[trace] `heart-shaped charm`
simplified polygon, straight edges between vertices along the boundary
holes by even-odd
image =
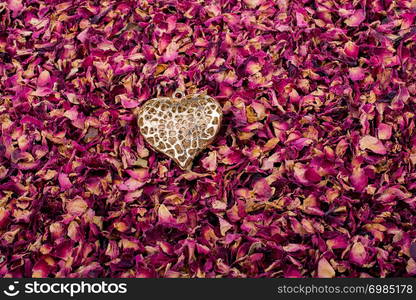
[[[193,159],[211,143],[214,139],[219,130],[222,119],[222,109],[219,103],[214,99],[206,95],[195,94],[186,96],[180,91],[176,91],[171,98],[167,97],[156,98],[146,101],[139,111],[138,116],[138,121],[139,129],[145,140],[152,148],[166,155],[175,161],[181,169],[188,170],[191,168]]]

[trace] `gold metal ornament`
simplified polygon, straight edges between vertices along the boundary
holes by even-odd
[[[198,94],[185,95],[183,91],[178,90],[173,93],[172,97],[160,97],[151,99],[145,102],[138,112],[138,123],[140,132],[143,136],[146,142],[155,150],[166,155],[175,161],[182,170],[189,170],[192,166],[193,159],[210,144],[212,143],[219,131],[223,117],[221,105],[214,99],[208,95]]]

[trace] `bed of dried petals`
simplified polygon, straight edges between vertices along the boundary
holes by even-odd
[[[208,1],[186,0],[90,1],[6,0],[0,2],[0,277],[408,277],[416,275],[416,97],[416,2],[412,0],[343,1],[339,0],[226,0]],[[224,120],[218,139],[195,159],[192,171],[183,171],[163,155],[152,151],[138,131],[136,109],[150,97],[169,95],[178,87],[189,91],[207,92],[223,106]]]

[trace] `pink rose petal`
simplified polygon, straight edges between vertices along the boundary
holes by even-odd
[[[358,265],[362,266],[366,261],[367,257],[367,253],[365,248],[362,243],[358,242],[357,242],[355,243],[354,243],[352,248],[350,252],[350,260]]]
[[[72,187],[72,184],[70,180],[69,179],[68,175],[64,173],[60,173],[58,177],[58,180],[62,190],[66,190]]]
[[[349,76],[351,80],[355,81],[359,81],[364,79],[365,77],[365,70],[363,68],[359,67],[352,67],[350,68],[349,69]]]
[[[42,87],[47,86],[50,82],[51,79],[49,71],[45,70],[43,70],[40,74],[37,81],[37,85],[40,87]]]
[[[378,126],[378,138],[382,140],[388,140],[391,138],[392,132],[392,126],[389,125],[384,123],[380,123]]]
[[[356,45],[357,44],[351,41],[349,41],[345,44],[344,49],[344,51],[346,55],[356,59],[358,57],[359,47]]]
[[[345,20],[345,24],[346,24],[351,27],[356,27],[360,25],[365,19],[366,15],[365,11],[362,9],[358,9],[347,19]]]
[[[366,135],[360,139],[359,145],[362,150],[370,150],[378,154],[382,154],[382,155],[387,153],[387,151],[385,147],[381,141],[375,137],[368,135]]]
[[[335,277],[335,272],[333,268],[329,262],[325,258],[321,258],[318,263],[318,265],[317,276],[320,278],[331,278]]]

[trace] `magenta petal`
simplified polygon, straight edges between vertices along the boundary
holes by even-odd
[[[172,215],[165,205],[161,204],[158,210],[158,219],[161,224],[175,224],[176,222],[175,218]]]
[[[63,190],[66,190],[72,187],[72,184],[67,174],[63,173],[60,173],[58,177],[58,180],[60,185]]]
[[[374,137],[369,135],[366,135],[360,139],[359,145],[362,150],[370,150],[378,154],[386,154],[387,152],[386,148],[385,147],[381,141]]]
[[[354,168],[350,177],[351,183],[354,188],[359,192],[362,192],[367,185],[368,183],[368,178],[362,168]]]
[[[381,140],[387,140],[391,138],[392,134],[392,126],[388,125],[389,124],[380,123],[378,126],[378,138]]]
[[[247,7],[251,8],[255,8],[260,5],[265,1],[263,0],[243,0],[243,1],[247,6]]]
[[[22,0],[8,0],[7,5],[8,8],[13,12],[13,16],[14,18],[21,12],[24,7],[22,3]]]
[[[246,72],[251,75],[252,75],[260,71],[262,67],[259,62],[252,60],[248,62],[246,68]]]
[[[318,265],[317,276],[320,278],[330,278],[335,277],[335,271],[332,266],[328,261],[327,259],[323,258],[321,258],[318,263]]]
[[[350,260],[354,263],[361,266],[366,262],[367,258],[367,252],[365,248],[362,243],[358,242],[357,242],[355,243],[354,243],[352,248],[350,251]]]
[[[345,21],[346,24],[351,27],[356,27],[360,25],[365,19],[366,15],[364,10],[362,9],[358,9],[346,20]]]
[[[0,278],[48,277],[53,278],[269,278],[286,277],[359,278],[416,277],[416,271],[416,63],[415,0],[332,1],[283,0],[74,1],[3,0],[0,8]],[[177,88],[187,96],[198,94],[213,97],[220,103],[223,115],[219,133],[203,150],[201,140],[213,129],[203,122],[210,108],[196,105],[184,115],[179,105],[171,112],[177,123],[167,124],[158,114],[159,107],[148,116],[155,129],[154,142],[171,153],[196,155],[189,170],[182,170],[167,156],[154,150],[140,134],[138,114],[148,99],[172,96]],[[190,131],[181,129],[184,118],[191,119]],[[171,136],[180,128],[181,143]]]
[[[365,77],[365,73],[363,68],[359,67],[351,67],[353,68],[349,68],[349,76],[351,80],[356,81],[363,80]]]
[[[313,168],[307,168],[304,175],[306,180],[307,180],[311,182],[316,183],[320,181],[321,179],[321,177],[317,171]]]
[[[359,47],[354,42],[349,41],[345,44],[344,48],[344,51],[346,55],[352,57],[352,58],[356,58],[358,57]]]
[[[50,74],[47,70],[43,70],[40,74],[37,81],[37,85],[41,87],[47,86],[50,82],[51,79]]]
[[[260,198],[258,199],[268,199],[272,196],[273,192],[270,186],[267,182],[266,179],[261,179],[257,181],[254,186],[254,190],[255,194]]]

